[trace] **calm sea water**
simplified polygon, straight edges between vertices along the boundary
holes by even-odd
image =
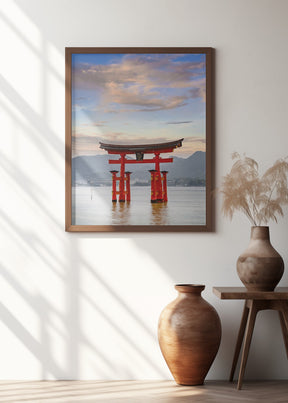
[[[150,203],[150,187],[131,187],[131,203],[112,203],[111,198],[111,187],[94,187],[80,186],[72,188],[72,224],[75,225],[182,225],[205,225],[205,187],[168,187],[168,203]]]

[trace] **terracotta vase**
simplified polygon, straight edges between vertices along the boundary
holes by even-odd
[[[251,228],[251,237],[249,245],[245,252],[240,255],[237,261],[237,271],[240,279],[247,289],[251,291],[273,291],[276,286],[282,277],[284,269],[284,263],[282,258],[279,254],[273,247],[270,242],[269,227],[265,226],[256,226]]]
[[[180,284],[174,286],[178,293],[178,297],[167,306],[162,312],[159,320],[158,333],[158,338],[161,350],[165,360],[176,382],[182,385],[199,385],[203,384],[205,378],[213,362],[219,348],[221,337],[221,325],[219,317],[215,309],[206,301],[202,298],[201,293],[205,287],[204,285]]]

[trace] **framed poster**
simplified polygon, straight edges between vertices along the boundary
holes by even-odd
[[[213,48],[66,48],[66,231],[212,231],[212,205],[211,201],[212,179],[213,100]]]

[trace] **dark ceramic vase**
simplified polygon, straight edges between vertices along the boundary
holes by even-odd
[[[282,258],[279,254],[273,247],[270,242],[269,227],[265,226],[255,226],[251,228],[251,237],[249,245],[245,252],[240,255],[237,261],[237,271],[240,279],[245,286],[250,291],[273,291],[282,277],[284,270],[284,263]]]
[[[213,362],[219,348],[221,337],[221,325],[219,317],[215,309],[206,301],[202,298],[201,293],[205,289],[205,285],[182,284],[174,286],[178,293],[178,297],[167,306],[162,312],[159,320],[158,333],[158,338],[161,350],[165,360],[176,382],[182,385],[199,385],[203,384],[205,378]]]

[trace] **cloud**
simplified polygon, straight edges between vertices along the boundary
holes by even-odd
[[[87,122],[87,126],[88,125],[96,127],[102,127],[107,126],[105,125],[109,122],[105,121],[95,121],[97,122],[92,122],[88,124]]]
[[[181,125],[186,124],[190,124],[194,122],[191,120],[187,121],[175,121],[167,122],[168,125],[176,125],[180,124]]]
[[[73,136],[72,139],[72,155],[73,157],[79,155],[94,155],[99,153],[99,141],[97,137],[87,136],[78,133],[77,136]]]
[[[204,137],[200,136],[193,136],[189,137],[185,137],[185,142],[188,143],[201,143],[205,144],[206,143],[206,139]]]
[[[205,152],[206,150],[206,140],[204,137],[198,136],[191,136],[189,137],[185,137],[184,142],[183,140],[183,145],[180,152],[182,157],[188,157],[197,151],[201,151]]]
[[[79,127],[103,127],[107,125],[108,121],[96,121],[94,122],[92,121],[88,123],[82,123],[77,126]]]
[[[197,85],[193,86],[190,90],[189,88],[189,94],[191,98],[195,99],[197,98],[201,98],[204,102],[206,99],[206,86],[205,81],[204,79],[197,81]]]
[[[72,111],[77,111],[75,112],[80,111],[87,109],[86,108],[86,106],[75,103],[72,105]]]
[[[102,65],[103,64],[94,65],[83,63],[78,65],[73,72],[74,85],[86,89],[93,89],[104,88],[108,83],[123,84],[135,84],[147,87],[166,87],[171,85],[175,88],[188,87],[191,85],[191,79],[198,77],[203,76],[205,66],[204,62],[181,62],[178,55],[138,55],[127,55],[122,58],[120,62]]]
[[[107,104],[111,99],[113,103],[123,105],[132,105],[139,108],[135,108],[131,110],[136,110],[141,111],[160,110],[177,108],[184,105],[187,98],[186,96],[177,96],[179,95],[163,97],[160,91],[151,89],[147,87],[143,87],[137,84],[132,86],[126,87],[123,85],[118,85],[115,83],[108,83],[107,86],[107,92],[103,99],[107,98]]]
[[[195,98],[204,99],[205,93],[205,81],[203,77],[205,70],[205,62],[199,62],[179,61],[180,55],[158,55],[126,55],[117,63],[91,65],[91,64],[81,64],[75,67],[73,74],[73,82],[76,89],[96,91],[100,99],[100,104],[96,106],[111,112],[147,112],[173,109],[181,107],[187,104],[188,100]],[[130,106],[130,108],[124,108],[121,106]]]

